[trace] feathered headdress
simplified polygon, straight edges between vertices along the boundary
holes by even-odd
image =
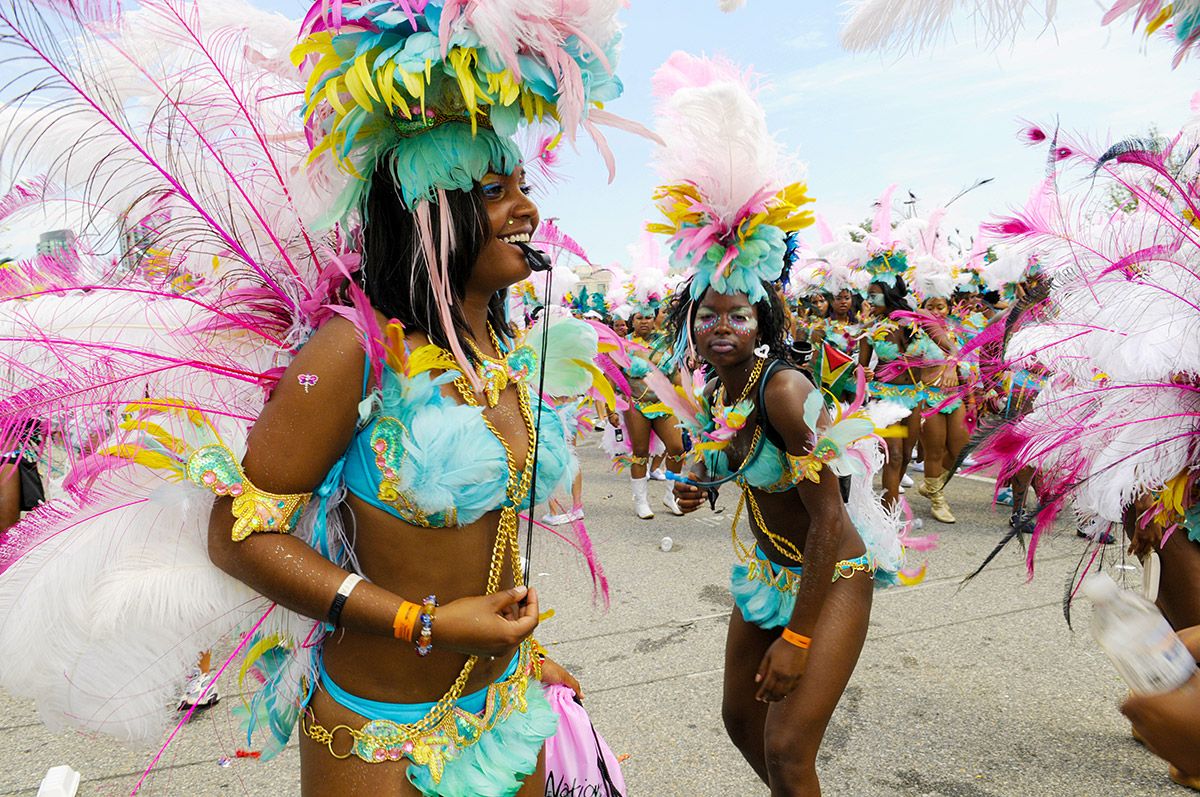
[[[854,240],[849,227],[834,232],[821,222],[821,241],[814,247],[803,247],[797,252],[796,262],[791,271],[793,278],[802,286],[836,295],[843,289],[863,293],[869,283],[869,275],[863,268],[869,252],[863,242]]]
[[[631,267],[627,273],[618,265],[613,265],[614,275],[608,297],[609,304],[616,307],[628,304],[631,314],[647,315],[656,313],[668,299],[672,292],[673,286],[668,263],[655,236],[648,232],[642,234],[636,243],[629,246],[628,250]]]
[[[314,159],[332,157],[341,167],[365,179],[381,161],[389,168],[409,208],[422,200],[433,201],[438,190],[469,190],[489,169],[510,173],[521,158],[513,137],[522,122],[555,122],[569,142],[581,127],[591,135],[612,169],[612,158],[597,123],[628,125],[602,110],[601,105],[620,96],[623,88],[614,71],[620,37],[616,14],[622,3],[612,0],[317,0],[309,11],[291,58],[307,72],[304,115]],[[366,185],[358,181],[336,209],[348,212]]]
[[[754,96],[753,76],[725,59],[705,59],[676,51],[653,77],[653,90],[659,104],[657,130],[663,142],[654,155],[663,182],[653,196],[668,223],[648,224],[648,230],[669,236],[673,264],[694,272],[691,291],[696,298],[710,286],[723,293],[744,292],[755,302],[766,296],[761,281],[777,279],[785,263],[787,235],[812,223],[812,214],[800,208],[811,201],[798,177],[799,168],[783,154],[767,129],[765,112]]]
[[[581,127],[591,135],[612,171],[613,158],[596,124],[605,123],[649,133],[604,111],[600,105],[619,96],[623,88],[613,73],[620,36],[616,16],[621,0],[317,0],[301,26],[304,37],[291,56],[306,75],[304,119],[312,151],[309,163],[331,159],[356,177],[330,209],[330,218],[339,218],[359,207],[374,170],[386,167],[416,219],[421,248],[412,268],[427,270],[437,299],[440,324],[452,355],[478,389],[478,380],[454,327],[448,271],[449,251],[454,246],[444,191],[469,191],[488,172],[512,173],[522,159],[514,136],[522,123],[556,123],[564,140],[574,141]]]
[[[921,303],[932,298],[949,299],[956,290],[969,283],[970,278],[961,266],[967,258],[940,228],[945,211],[940,209],[935,211],[927,218],[914,217],[901,222],[895,230],[899,242],[908,253],[906,259],[908,268],[904,276]]]
[[[893,184],[887,188],[876,202],[876,210],[871,229],[864,241],[869,256],[863,267],[869,274],[870,282],[891,285],[908,270],[906,249],[893,227],[892,218],[892,197],[897,186]]]

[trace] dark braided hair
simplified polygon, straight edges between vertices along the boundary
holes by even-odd
[[[362,207],[363,226],[362,235],[364,290],[374,308],[403,324],[406,329],[424,332],[434,344],[448,349],[449,343],[441,322],[431,279],[431,272],[421,240],[415,214],[405,206],[398,188],[383,158],[374,173]],[[448,281],[455,301],[450,309],[454,327],[461,338],[470,337],[470,330],[459,304],[465,297],[467,282],[478,258],[491,236],[486,210],[479,190],[469,191],[444,191],[455,246],[448,257]],[[504,338],[511,337],[507,321],[503,292],[497,292],[489,303],[488,319],[496,333]],[[430,213],[434,252],[439,251],[441,234],[438,226],[439,205],[430,203]],[[474,353],[468,347],[466,354],[473,359]]]

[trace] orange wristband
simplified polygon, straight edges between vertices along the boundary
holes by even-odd
[[[782,633],[783,640],[801,649],[808,650],[812,641],[810,637],[798,634],[785,627]]]
[[[421,609],[419,605],[405,600],[399,608],[395,617],[393,625],[395,638],[407,641],[412,641],[414,628]]]

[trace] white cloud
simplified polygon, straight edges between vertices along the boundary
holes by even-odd
[[[808,28],[795,35],[784,40],[783,45],[794,51],[801,52],[810,52],[823,50],[829,47],[831,43],[822,31],[816,28]]]

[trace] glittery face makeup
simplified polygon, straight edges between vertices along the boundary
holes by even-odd
[[[702,335],[712,331],[716,327],[719,320],[719,315],[712,311],[705,308],[701,308],[696,315],[693,328],[696,335]]]
[[[752,335],[757,333],[758,327],[758,322],[752,309],[748,308],[734,310],[730,315],[729,322],[731,328],[736,334],[743,335]]]
[[[755,335],[758,329],[758,321],[753,309],[749,307],[733,309],[730,313],[724,315],[727,324],[734,333],[740,336]],[[722,316],[710,308],[706,307],[700,307],[697,312],[693,327],[694,333],[699,336],[710,332],[716,328]]]

